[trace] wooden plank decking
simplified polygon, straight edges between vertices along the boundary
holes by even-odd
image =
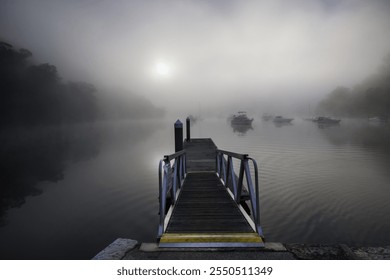
[[[188,174],[166,230],[167,233],[188,232],[199,233],[240,232],[253,232],[253,230],[226,190],[217,176],[214,172],[194,172]]]
[[[187,172],[202,171],[215,171],[215,166],[216,162],[215,157],[216,150],[217,148],[212,139],[208,138],[199,138],[197,139],[192,139],[188,142],[184,142],[184,149],[186,150],[187,158]]]
[[[215,160],[216,146],[211,139],[192,139],[191,142],[185,142],[184,146],[187,156],[187,176],[182,187],[165,232],[160,240],[160,247],[263,247],[263,241],[260,236],[256,233],[239,207],[229,194],[227,190],[218,177],[215,171]]]

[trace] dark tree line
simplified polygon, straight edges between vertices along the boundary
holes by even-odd
[[[149,101],[144,98],[129,94],[125,97],[105,98],[104,94],[98,93],[93,85],[83,82],[62,82],[56,67],[49,64],[35,64],[31,61],[32,53],[25,49],[16,50],[13,46],[5,42],[0,42],[0,127],[23,125],[37,125],[88,122],[104,118],[127,118],[156,117],[161,115],[163,111],[154,107]]]
[[[92,85],[85,83],[63,83],[55,66],[46,63],[37,65],[33,64],[30,60],[32,53],[25,49],[15,50],[13,46],[4,42],[0,42],[0,124],[4,126],[15,125],[26,125],[49,124],[69,123],[85,121],[94,121],[98,116],[98,108],[96,98],[94,94],[96,91]]]
[[[374,116],[386,119],[390,118],[390,55],[384,59],[383,63],[375,74],[371,75],[359,84],[355,85],[353,88],[339,87],[328,94],[326,98],[319,103],[317,110],[319,114],[325,113],[337,116],[358,117],[372,117]]]

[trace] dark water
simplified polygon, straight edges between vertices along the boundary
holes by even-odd
[[[158,202],[157,169],[159,158],[173,152],[173,120],[106,123],[65,127],[8,130],[0,133],[0,184],[0,259],[89,259],[118,237],[129,238],[150,242],[155,241],[158,219]],[[390,129],[389,125],[371,125],[363,121],[343,120],[342,125],[331,127],[319,127],[313,123],[296,119],[292,125],[279,126],[256,119],[251,130],[235,130],[224,120],[206,119],[192,126],[192,137],[211,137],[219,148],[249,154],[258,161],[260,168],[261,208],[261,221],[267,241],[318,243],[345,243],[351,245],[390,245],[390,236]]]

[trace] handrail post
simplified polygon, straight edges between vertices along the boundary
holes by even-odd
[[[227,174],[225,182],[226,187],[228,187],[229,178],[230,172],[230,170],[231,166],[230,168],[231,162],[231,156],[228,156],[227,164],[226,171],[227,169]]]
[[[187,157],[185,153],[183,156],[183,172],[184,170],[183,178],[184,178],[187,172],[187,164],[186,160],[187,162]]]
[[[178,187],[180,188],[181,187],[181,183],[183,176],[184,178],[183,173],[183,156],[180,156],[179,167],[179,176],[178,174],[179,179],[179,183]]]
[[[237,197],[238,193],[237,188],[236,176],[234,170],[233,162],[232,157],[229,158],[230,166],[229,173],[231,177],[232,184],[234,196],[234,198],[237,202]]]
[[[263,237],[263,234],[262,229],[260,225],[260,206],[259,189],[258,170],[257,162],[254,159],[250,158],[249,158],[252,162],[254,166],[255,174],[255,186],[256,198],[257,210],[256,208],[257,214],[256,224],[257,226],[257,230],[259,234],[259,235]]]
[[[244,159],[245,171],[246,178],[248,190],[250,194],[250,198],[252,206],[253,214],[256,222],[257,220],[258,216],[257,210],[256,195],[257,195],[254,190],[249,168],[248,159],[246,159],[248,158]]]
[[[220,162],[221,153],[217,151],[216,152],[216,164],[217,172],[220,178],[221,171],[221,167]]]
[[[172,205],[174,205],[176,201],[176,192],[177,186],[178,168],[178,157],[174,162],[174,170],[172,186],[171,191],[171,195]]]
[[[186,119],[186,141],[189,142],[191,141],[190,132],[190,119],[188,116]]]
[[[219,174],[219,178],[222,179],[223,167],[223,154],[221,153],[218,160],[219,160],[219,166],[220,170]]]
[[[161,170],[162,168],[162,164],[163,160],[160,160],[159,165],[158,173],[159,177],[159,208],[160,220],[158,230],[158,237],[159,239],[162,235],[164,230],[163,228],[164,222],[164,215],[162,211],[163,210],[162,203],[163,198],[162,197],[163,190],[162,179],[162,174]]]
[[[241,199],[241,195],[243,182],[244,170],[244,163],[242,159],[240,165],[240,170],[239,174],[237,190],[237,196],[236,201],[239,205]]]
[[[166,155],[159,163],[158,177],[159,183],[159,210],[160,218],[158,230],[158,238],[162,238],[161,237],[165,231],[165,223],[167,204],[167,195],[169,190],[170,190],[172,199],[172,207],[176,201],[177,189],[181,187],[181,184],[186,174],[186,155],[185,151],[181,151],[171,155]],[[173,168],[171,164],[171,160],[174,160]],[[172,184],[170,189],[169,189],[169,184]],[[172,167],[173,169],[173,175],[172,172]]]
[[[215,156],[215,163],[216,173],[220,174],[219,173],[219,163],[218,159],[219,157],[219,153],[216,149]]]
[[[229,176],[228,172],[229,172],[227,168],[228,162],[224,157],[224,169],[225,167],[224,171],[225,170],[224,174],[224,178],[225,184],[227,184],[228,178],[228,174]]]
[[[159,182],[161,183],[159,187],[159,195],[160,205],[159,209],[160,215],[160,222],[158,230],[158,237],[159,239],[162,235],[165,229],[164,228],[165,215],[166,203],[166,196],[167,192],[168,178],[169,174],[167,165],[169,165],[168,159],[164,157],[164,160],[161,160],[159,166]],[[163,175],[162,177],[161,174],[161,169],[163,169]]]

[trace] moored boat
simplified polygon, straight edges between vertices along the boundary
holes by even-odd
[[[286,118],[281,116],[277,116],[273,118],[273,122],[276,123],[291,123],[292,120],[293,122],[293,118]]]
[[[314,118],[313,121],[314,122],[321,124],[338,124],[342,121],[339,119],[332,119],[334,118],[319,116],[321,117]]]
[[[238,114],[233,115],[231,119],[231,125],[235,126],[240,125],[247,126],[251,126],[254,119],[253,118],[249,119],[245,111],[239,111]]]

